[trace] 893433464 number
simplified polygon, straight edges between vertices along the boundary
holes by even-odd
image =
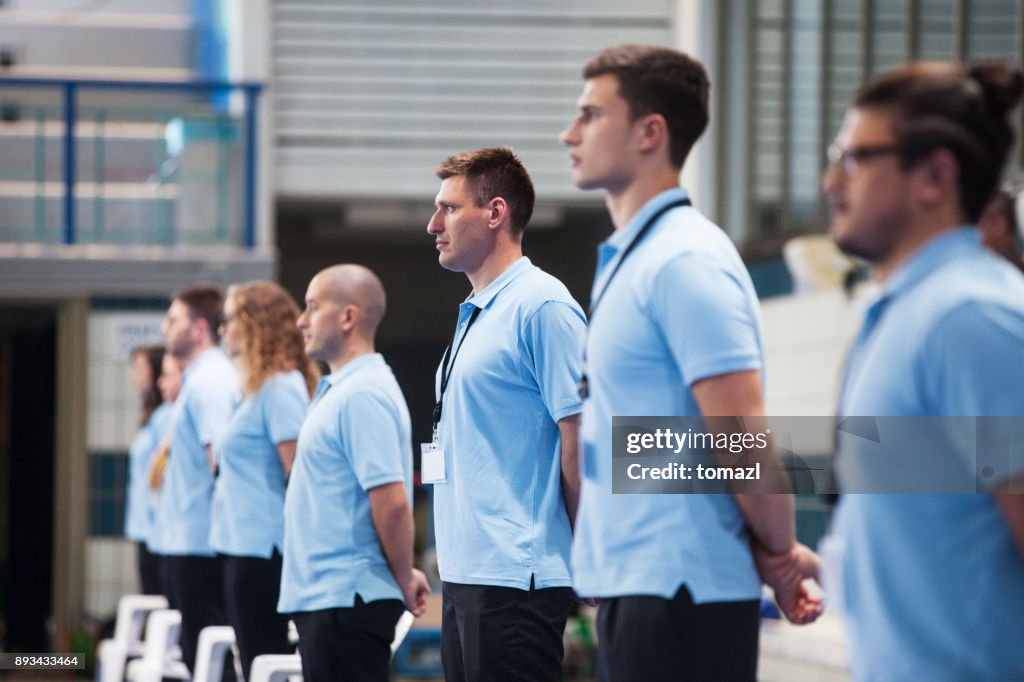
[[[2,653],[0,657],[0,670],[62,670],[85,669],[85,664],[84,656],[80,654],[49,654],[27,653]]]

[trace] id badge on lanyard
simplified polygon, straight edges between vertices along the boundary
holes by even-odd
[[[443,399],[455,360],[465,338],[480,312],[481,308],[475,308],[469,319],[461,338],[453,353],[452,349],[455,340],[453,337],[453,344],[446,349],[442,363],[441,374],[440,396],[433,413],[433,435],[431,443],[421,443],[421,479],[423,483],[432,484],[447,483],[447,475],[444,449],[439,446],[438,432],[443,406]]]

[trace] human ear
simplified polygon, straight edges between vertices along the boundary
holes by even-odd
[[[656,149],[667,141],[668,134],[667,129],[667,124],[664,118],[661,114],[650,114],[637,120],[636,124],[639,137],[641,151],[648,152]]]

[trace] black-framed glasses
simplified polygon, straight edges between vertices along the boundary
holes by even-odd
[[[830,168],[836,168],[841,166],[848,175],[855,175],[861,165],[874,158],[882,156],[902,153],[903,147],[896,143],[881,145],[866,145],[855,147],[843,148],[835,144],[830,145],[827,151],[827,157]]]

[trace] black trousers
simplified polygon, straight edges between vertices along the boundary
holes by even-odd
[[[354,606],[349,608],[337,608],[291,614],[299,635],[299,649],[303,670],[303,679],[307,682],[385,682],[389,679],[390,645],[394,637],[396,624],[404,611],[404,604],[399,600],[391,599],[366,602],[357,593]]]
[[[574,602],[574,593],[569,587],[522,590],[496,586],[460,584],[445,582],[443,586],[442,637],[442,661],[446,682],[513,682],[520,680],[527,682],[561,681],[562,677],[563,635],[568,615]]]
[[[691,594],[684,585],[671,600],[651,596],[628,596],[601,600],[598,613],[598,677],[601,682],[630,682],[634,680],[679,682],[691,680],[755,681],[758,654],[759,600],[694,604]]]
[[[227,624],[223,595],[223,563],[220,557],[181,555],[165,555],[164,564],[169,591],[167,595],[172,607],[179,610],[182,615],[180,644],[184,662],[190,671],[194,671],[199,633],[206,626]],[[229,670],[231,664],[225,664],[225,671]]]
[[[162,561],[160,556],[149,551],[145,543],[139,542],[137,546],[137,558],[142,594],[151,595],[159,595],[164,594],[162,583],[161,570]]]
[[[270,559],[224,555],[224,592],[227,621],[234,628],[244,676],[248,680],[253,659],[261,654],[284,654],[293,653],[288,641],[288,617],[277,612],[282,568],[282,555],[275,549]]]

